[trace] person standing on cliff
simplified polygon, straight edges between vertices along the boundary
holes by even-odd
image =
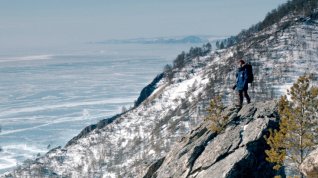
[[[250,76],[247,65],[246,65],[245,61],[241,59],[238,63],[239,67],[236,74],[236,83],[233,87],[233,90],[236,90],[238,94],[239,98],[239,103],[237,107],[241,108],[243,104],[243,97],[245,97],[247,101],[247,103],[250,103],[250,98],[248,94],[248,85]]]

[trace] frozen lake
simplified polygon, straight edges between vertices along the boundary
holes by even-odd
[[[3,149],[0,153],[0,174],[20,164],[28,158],[35,158],[38,153],[43,154],[53,147],[65,145],[68,140],[75,136],[86,126],[120,112],[123,106],[130,107],[137,98],[142,88],[148,84],[157,74],[161,72],[165,64],[170,64],[175,57],[183,50],[187,51],[194,44],[156,45],[101,45],[96,49],[84,52],[72,52],[75,54],[63,54],[57,55],[53,54],[21,56],[0,56],[0,123],[2,130],[0,134],[0,145]]]

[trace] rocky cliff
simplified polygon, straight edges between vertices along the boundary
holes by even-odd
[[[265,160],[265,153],[264,151],[267,147],[266,143],[263,136],[268,133],[268,129],[272,128],[277,128],[278,120],[277,106],[275,101],[268,101],[249,104],[245,106],[237,113],[235,109],[230,107],[225,110],[223,114],[229,116],[230,122],[223,131],[218,134],[209,130],[209,123],[205,122],[201,124],[180,140],[168,154],[153,165],[149,167],[148,171],[143,178],[166,178],[170,177],[187,178],[224,178],[253,177],[262,178],[273,177],[275,174],[270,166]]]

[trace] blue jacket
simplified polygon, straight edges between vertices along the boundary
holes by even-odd
[[[247,70],[245,66],[239,68],[236,74],[236,89],[237,91],[244,90],[248,90],[248,75]]]

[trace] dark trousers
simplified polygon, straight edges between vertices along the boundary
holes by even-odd
[[[250,98],[247,92],[247,90],[240,90],[238,91],[239,99],[239,105],[241,108],[243,104],[243,100],[244,98],[242,97],[245,97],[247,101],[247,103],[250,103]]]

